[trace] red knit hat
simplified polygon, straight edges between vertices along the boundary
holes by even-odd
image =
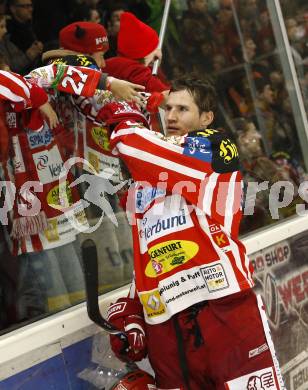
[[[68,25],[60,30],[59,37],[60,44],[62,48],[78,52],[91,54],[100,51],[107,51],[109,47],[107,34],[105,28],[101,24],[92,22],[88,22],[80,21]]]
[[[140,59],[145,57],[156,49],[158,45],[159,41],[158,35],[156,31],[149,26],[142,22],[131,13],[129,12],[125,12],[121,14],[120,25],[120,30],[118,34],[117,46],[117,50],[120,55],[128,58],[135,59]]]

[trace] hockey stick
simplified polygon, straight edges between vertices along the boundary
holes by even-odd
[[[82,244],[82,259],[85,278],[86,296],[87,311],[90,319],[104,330],[110,334],[119,336],[122,341],[127,345],[127,338],[126,334],[118,329],[109,322],[101,315],[98,302],[98,269],[97,252],[96,247],[92,239],[86,239]]]
[[[159,41],[158,48],[162,49],[163,44],[166,30],[171,0],[166,0],[165,4],[164,9],[161,25],[159,37]],[[159,106],[158,111],[158,112],[153,118],[154,123],[156,122],[158,126],[158,130],[163,134],[166,135],[166,129],[164,123],[164,112]],[[156,59],[154,62],[152,70],[152,74],[157,76],[158,72],[158,69],[160,60]]]
[[[159,41],[158,48],[161,49],[162,49],[167,23],[169,12],[169,11],[171,0],[166,0],[164,8],[164,12],[163,14],[160,32],[159,37]],[[158,71],[159,63],[159,59],[156,59],[153,65],[152,72],[153,75],[157,75]]]

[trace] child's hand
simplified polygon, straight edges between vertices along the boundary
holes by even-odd
[[[140,104],[142,103],[142,99],[140,95],[139,96],[139,91],[141,91],[145,89],[145,87],[141,85],[136,84],[123,80],[115,78],[108,77],[109,83],[110,81],[110,86],[109,88],[112,93],[114,97],[121,100],[132,101],[137,102],[135,103]]]
[[[46,103],[40,106],[39,109],[42,115],[46,118],[51,129],[55,128],[59,123],[59,121],[56,113],[51,106],[49,102],[46,102]]]

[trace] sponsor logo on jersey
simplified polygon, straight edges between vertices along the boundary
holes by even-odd
[[[33,160],[35,164],[39,179],[42,184],[50,183],[58,179],[59,176],[62,169],[63,163],[59,150],[57,146],[53,146],[50,150],[47,150],[33,154]]]
[[[36,168],[41,171],[41,170],[45,170],[43,169],[47,168],[48,164],[48,156],[47,154],[43,154],[38,157],[38,161],[36,165]]]
[[[46,230],[45,229],[44,234],[48,241],[51,242],[57,241],[59,240],[58,223],[58,219],[56,218],[52,219],[49,219],[48,222],[48,226]]]
[[[190,260],[195,257],[199,250],[198,244],[194,242],[186,240],[171,240],[152,246],[148,251],[151,261],[147,265],[145,271],[146,276],[151,277],[156,277],[157,275],[166,273],[186,263]]]
[[[200,268],[200,270],[205,281],[209,292],[215,292],[229,287],[229,284],[223,267],[222,264],[218,263],[213,265]]]
[[[49,128],[45,127],[42,131],[36,132],[27,132],[28,142],[30,149],[32,149],[40,147],[49,145],[53,140],[53,136],[52,133]]]
[[[229,250],[230,243],[228,238],[226,234],[221,230],[220,226],[216,224],[213,224],[209,226],[212,237],[214,241],[219,247],[225,251],[225,252]]]
[[[91,130],[91,134],[94,141],[102,150],[106,151],[110,151],[110,146],[107,129],[106,128],[98,127],[93,127]]]
[[[193,226],[193,223],[189,214],[187,206],[182,203],[179,208],[172,209],[168,207],[164,207],[163,203],[156,203],[150,210],[145,213],[143,219],[139,222],[138,220],[139,228],[139,236],[141,240],[144,244],[152,241],[156,239],[177,231],[185,230]],[[170,197],[167,198],[170,200]]]
[[[141,238],[145,238],[148,241],[152,241],[152,237],[162,232],[166,232],[166,235],[168,230],[173,230],[179,227],[187,225],[186,215],[183,214],[181,215],[170,216],[165,218],[159,218],[152,224],[147,222],[147,216],[142,221],[144,228],[140,230],[139,235]]]
[[[270,367],[262,370],[256,371],[251,373],[235,379],[227,382],[225,387],[230,390],[278,390],[275,379],[273,369],[274,368]]]
[[[146,188],[138,189],[136,192],[136,211],[139,212],[144,212],[153,200],[166,195],[166,191],[162,189],[158,188],[148,187],[144,187]]]
[[[186,155],[192,156],[206,162],[211,162],[212,160],[212,151],[211,142],[209,139],[202,137],[188,137],[190,136],[186,137],[185,142],[183,154]]]
[[[50,173],[51,177],[54,178],[58,178],[60,174],[63,165],[62,161],[61,163],[52,163],[49,165],[48,166]]]
[[[219,133],[219,131],[214,129],[205,129],[203,130],[197,131],[196,134],[197,136],[202,137],[209,137],[214,134],[217,133]]]
[[[249,358],[251,358],[256,356],[260,354],[269,349],[268,345],[265,343],[259,347],[249,351]]]
[[[238,151],[236,145],[229,139],[225,139],[221,141],[219,149],[220,149],[219,154],[225,164],[230,164],[234,159],[238,158]]]
[[[66,186],[62,185],[59,188],[59,184],[58,184],[51,189],[48,193],[46,198],[48,205],[56,209],[60,210],[64,208],[66,208],[73,204],[72,191],[70,187],[69,186],[69,182],[67,181],[66,180],[65,185]],[[60,189],[61,187],[61,192],[60,194]]]
[[[149,318],[154,317],[160,316],[166,312],[166,308],[165,307],[161,300],[160,294],[159,294],[158,290],[154,290],[154,291],[144,293],[140,293],[140,299],[146,313],[146,314]]]

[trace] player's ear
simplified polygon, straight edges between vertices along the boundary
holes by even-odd
[[[205,111],[201,113],[200,118],[202,127],[206,128],[206,127],[212,123],[214,119],[214,115],[213,111],[211,111],[205,112]]]

